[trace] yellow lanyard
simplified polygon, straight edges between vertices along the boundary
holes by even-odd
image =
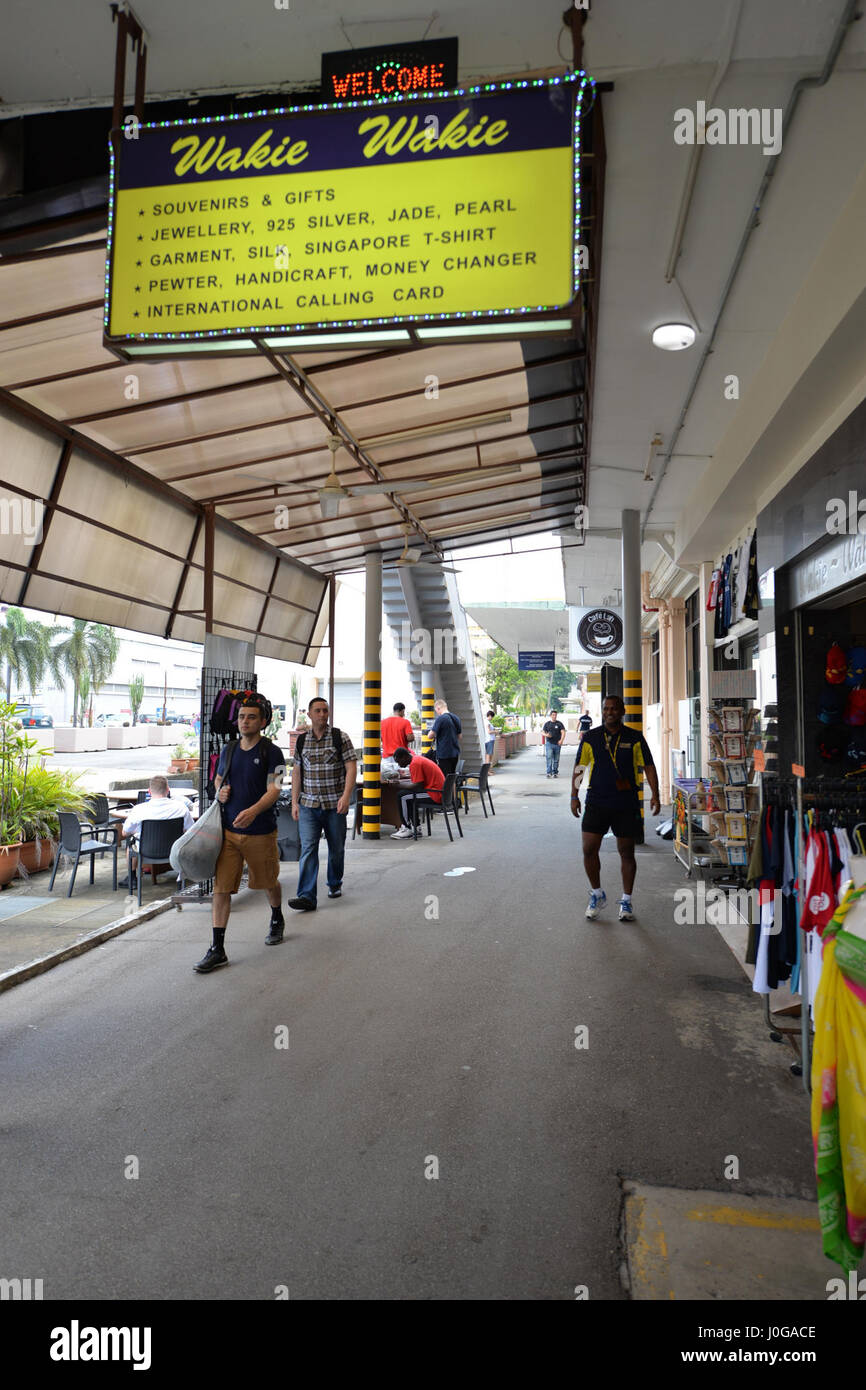
[[[605,745],[611,759],[618,781],[622,776],[617,766],[616,759],[622,735],[622,731],[620,731],[615,743],[613,752],[611,753],[610,743],[607,735],[605,732]]]

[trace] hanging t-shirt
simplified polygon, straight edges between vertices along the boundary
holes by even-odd
[[[805,895],[800,925],[806,931],[814,929],[821,933],[833,915],[836,903],[836,895],[831,872],[831,860],[826,834],[812,829],[809,834],[806,850]]]
[[[706,611],[713,611],[716,609],[721,572],[719,568],[715,568],[712,572],[706,604]]]
[[[748,572],[746,588],[745,611],[746,618],[757,619],[759,610],[759,583],[757,561],[757,529],[752,532],[749,548]]]
[[[746,615],[746,602],[749,572],[749,560],[751,537],[748,536],[738,552],[734,599],[731,618],[732,623],[742,620]]]

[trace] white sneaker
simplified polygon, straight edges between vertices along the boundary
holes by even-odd
[[[405,825],[403,825],[389,837],[396,839],[408,838],[413,836],[413,832],[411,828]]]
[[[620,921],[635,921],[635,916],[632,904],[630,897],[623,896],[620,901],[618,919]]]
[[[589,901],[585,915],[587,919],[594,920],[598,915],[600,908],[606,905],[607,900],[605,890],[591,890]]]

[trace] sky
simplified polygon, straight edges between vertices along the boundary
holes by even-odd
[[[504,540],[466,550],[451,551],[454,567],[461,571],[456,578],[463,606],[475,603],[526,603],[545,600],[564,603],[562,555],[558,537],[548,533],[515,539],[513,543]],[[514,554],[508,553],[513,545]]]

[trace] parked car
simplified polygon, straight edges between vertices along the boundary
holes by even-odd
[[[53,716],[43,706],[28,704],[21,704],[18,708],[18,715],[24,728],[54,728]]]
[[[101,727],[116,726],[118,727],[123,725],[125,721],[122,716],[113,712],[103,712],[94,717],[94,725]]]

